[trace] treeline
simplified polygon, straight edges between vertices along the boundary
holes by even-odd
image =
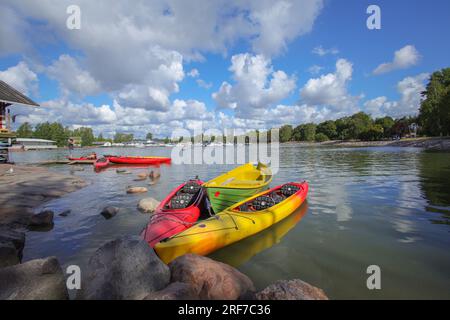
[[[298,141],[317,142],[322,142],[330,140],[352,140],[357,139],[367,141],[371,141],[389,139],[395,136],[402,137],[410,133],[410,125],[417,122],[417,118],[413,117],[406,117],[399,119],[394,119],[388,116],[380,118],[374,119],[369,115],[363,112],[359,112],[351,116],[340,118],[336,120],[328,120],[319,124],[309,123],[299,125],[295,127],[289,125],[285,125],[280,128],[279,135],[280,142]]]
[[[57,146],[61,147],[67,145],[67,140],[71,137],[79,137],[81,140],[81,146],[90,146],[95,141],[103,139],[101,135],[97,138],[95,137],[91,128],[87,127],[82,127],[72,130],[57,122],[49,123],[51,122],[46,122],[37,124],[34,128],[28,122],[24,122],[18,129],[16,133],[19,138],[34,138],[52,140],[56,142]]]

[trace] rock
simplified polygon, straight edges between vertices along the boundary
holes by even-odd
[[[53,226],[53,219],[54,215],[53,211],[49,210],[45,210],[41,212],[32,216],[29,223],[29,226],[36,227],[44,227]]]
[[[154,185],[159,181],[157,180],[153,180],[149,182],[148,185]]]
[[[66,210],[58,214],[60,216],[64,217],[68,216],[71,212],[71,210],[69,209],[67,210]]]
[[[17,264],[21,262],[22,256],[22,252],[24,247],[25,241],[25,233],[22,231],[9,228],[3,226],[0,230],[0,268]]]
[[[71,167],[71,171],[84,171],[84,168],[79,166],[73,166],[75,167]]]
[[[283,280],[277,281],[256,294],[256,298],[259,300],[328,300],[328,298],[322,289],[313,286],[299,279],[294,279],[292,280]]]
[[[78,298],[83,299],[104,299],[108,300],[125,299],[142,299],[150,293],[163,289],[168,285],[170,278],[170,273],[169,269],[157,256],[153,249],[150,248],[147,243],[138,237],[122,237],[107,243],[96,251],[89,261],[85,277],[83,278],[81,291]]]
[[[144,187],[128,187],[126,191],[126,192],[130,194],[137,193],[143,193],[148,191],[148,189]]]
[[[112,206],[107,206],[101,211],[101,215],[106,219],[109,219],[113,217],[119,212],[119,208]]]
[[[160,178],[161,175],[159,171],[154,172],[153,170],[152,170],[149,175],[149,178],[153,180],[153,179],[157,179]]]
[[[145,198],[140,200],[137,206],[138,210],[139,210],[144,213],[153,213],[159,204],[160,202],[152,198]]]
[[[116,173],[121,174],[131,174],[131,171],[129,171],[125,169],[116,169]]]
[[[175,282],[170,284],[165,288],[159,291],[153,292],[147,295],[143,300],[196,300],[197,298],[193,289],[190,285],[185,283],[179,282]]]
[[[141,179],[145,180],[148,176],[148,174],[146,173],[140,173],[136,176],[140,179]]]
[[[55,257],[48,257],[50,258],[32,260],[25,263],[7,267],[0,269],[0,300],[64,300],[68,299],[68,295],[64,275],[58,261]]]
[[[253,299],[255,290],[253,283],[248,277],[232,267],[223,263],[215,261],[209,258],[192,254],[187,254],[173,260],[169,265],[171,272],[171,282],[183,282],[189,284],[193,289],[196,296],[200,299],[209,299],[213,300],[218,299],[230,300],[243,299]]]

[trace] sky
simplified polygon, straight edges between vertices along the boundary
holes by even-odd
[[[130,132],[141,138],[151,131],[156,137],[175,136],[178,130],[268,129],[287,124],[317,123],[364,111],[375,117],[389,116],[398,117],[417,114],[422,92],[432,72],[449,66],[450,42],[445,38],[450,28],[450,2],[446,0],[416,1],[317,0],[251,1],[199,0],[193,1],[173,0],[131,1],[43,0],[2,0],[0,4],[0,78],[40,103],[40,108],[13,107],[12,114],[18,114],[15,127],[25,122],[33,124],[57,121],[72,128],[88,126],[105,136],[112,136],[117,132]],[[366,21],[372,15],[366,11],[370,5],[377,5],[380,10],[380,29],[368,29]],[[71,5],[78,6],[80,15],[68,10]],[[79,28],[68,28],[68,20],[71,27],[79,20]]]

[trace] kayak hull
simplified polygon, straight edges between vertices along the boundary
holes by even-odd
[[[76,161],[91,160],[96,160],[95,158],[83,157],[68,157],[68,160],[72,161]]]
[[[215,213],[219,213],[229,207],[262,191],[267,189],[272,179],[272,174],[269,168],[262,164],[255,165],[251,163],[248,163],[232,170],[207,182],[203,185],[206,189],[212,207]]]
[[[279,190],[281,186],[265,191],[228,208],[213,217],[199,222],[188,229],[164,241],[157,243],[154,248],[159,257],[167,264],[179,256],[189,253],[201,255],[207,255],[219,249],[258,233],[266,229],[287,217],[302,205],[307,196],[308,190],[308,185],[305,181],[304,183],[292,183],[299,187],[298,191],[272,207],[260,211],[244,212],[237,210],[240,206],[262,195]]]
[[[94,163],[94,167],[96,170],[100,170],[109,166],[110,162],[109,159],[105,158],[98,158]]]
[[[199,218],[204,207],[205,192],[202,188],[194,195],[190,206],[180,209],[172,209],[168,207],[171,199],[179,193],[185,185],[185,182],[172,191],[157,207],[148,224],[140,236],[152,247],[157,243],[163,240],[179,233],[187,229],[195,223]],[[199,180],[190,180],[196,182],[200,187],[203,182]]]
[[[169,163],[171,162],[171,158],[163,157],[132,157],[112,156],[107,156],[108,160],[112,163],[121,164],[150,164],[148,165],[155,164]]]

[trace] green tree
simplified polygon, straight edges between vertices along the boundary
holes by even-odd
[[[395,122],[393,118],[388,116],[384,116],[386,117],[376,119],[375,122],[375,124],[380,125],[383,129],[383,137],[385,138],[389,138],[392,134],[392,127],[394,126]]]
[[[114,136],[114,142],[117,143],[123,143],[132,141],[134,139],[134,135],[132,134],[121,133],[117,132]]]
[[[31,125],[27,122],[25,122],[19,127],[16,133],[19,138],[32,138],[33,136],[33,129]]]
[[[316,125],[312,123],[308,123],[310,124],[305,124],[302,131],[302,141],[307,141],[311,142],[315,140],[316,132]]]
[[[153,134],[150,132],[148,132],[146,136],[147,141],[148,140],[152,140],[153,138]]]
[[[319,124],[317,127],[317,133],[321,133],[328,137],[329,139],[333,139],[337,138],[337,128],[335,122],[331,120],[329,120]]]
[[[95,139],[92,128],[86,127],[81,127],[74,130],[73,135],[81,137],[81,145],[84,146],[91,146],[95,140]]]
[[[361,140],[370,141],[374,141],[381,140],[383,137],[384,131],[383,127],[379,124],[376,124],[372,125],[366,130],[364,132],[360,133],[359,137]]]
[[[424,99],[421,103],[419,115],[419,122],[426,134],[434,136],[443,135],[450,135],[450,129],[450,68],[446,68],[433,73],[426,87],[426,89],[422,94]]]
[[[279,138],[281,143],[290,141],[292,140],[293,130],[292,126],[290,125],[285,125],[281,127],[279,131]]]
[[[320,132],[315,135],[315,141],[318,142],[322,142],[327,141],[329,140],[328,136],[321,132]]]

